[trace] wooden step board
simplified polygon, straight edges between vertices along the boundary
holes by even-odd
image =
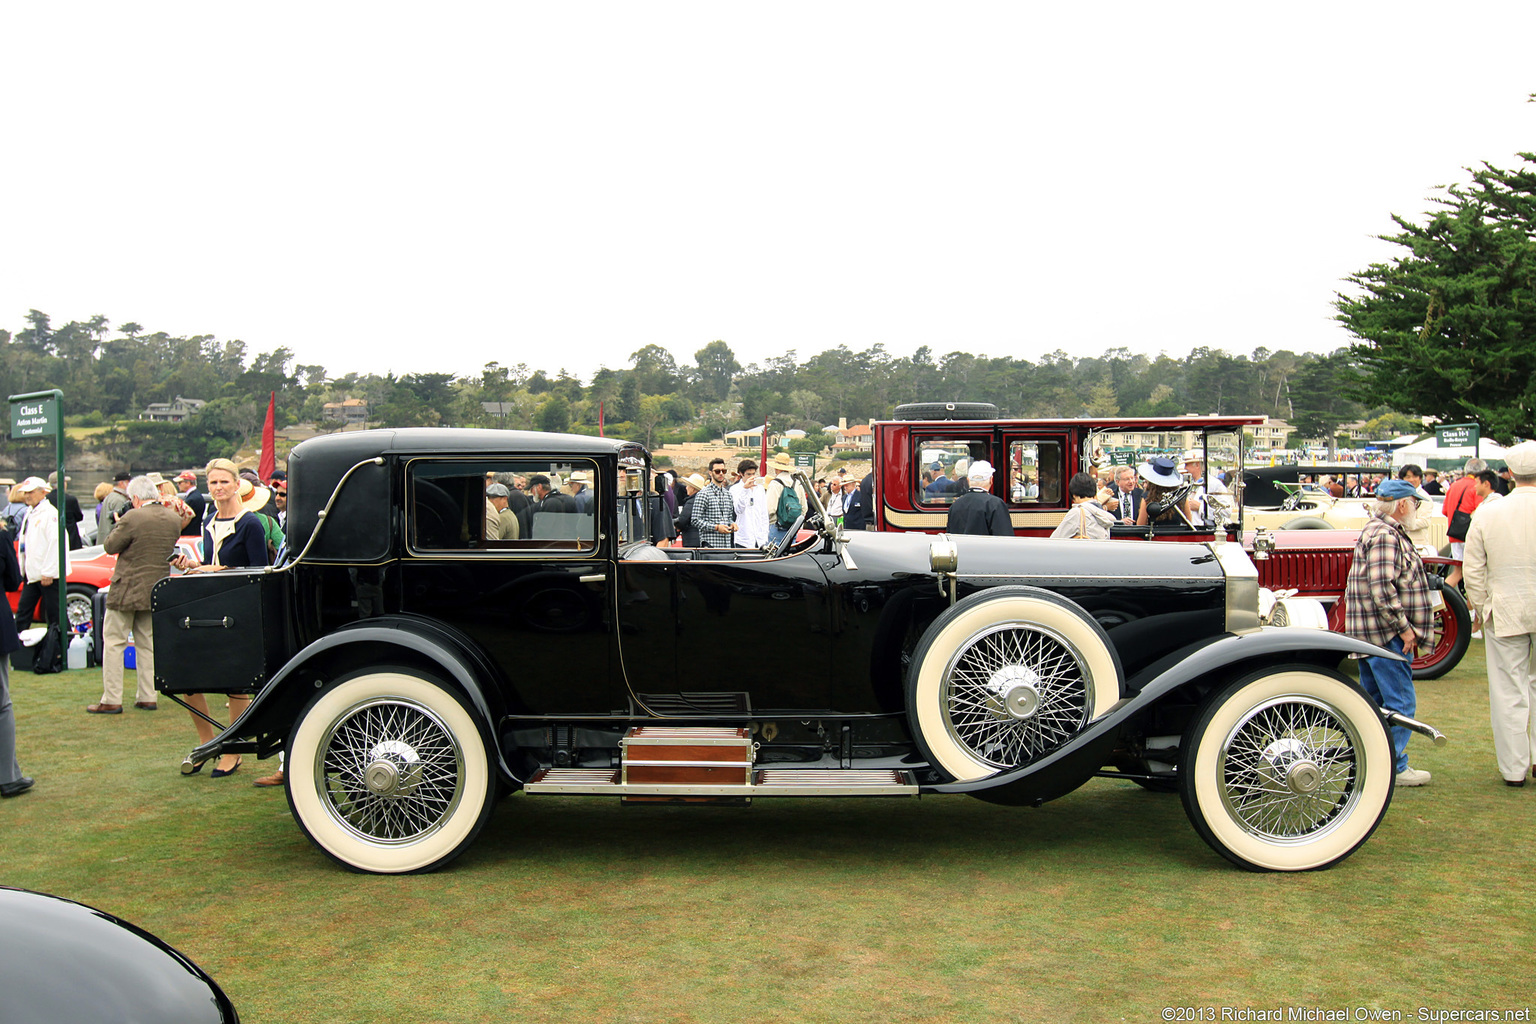
[[[894,770],[780,768],[754,770],[750,783],[649,783],[623,782],[620,769],[586,768],[550,768],[540,770],[524,788],[529,794],[606,795],[626,797],[709,798],[882,796],[917,796],[919,789],[909,772]]]
[[[755,748],[748,729],[728,727],[693,727],[641,726],[631,728],[621,742],[622,751],[620,778],[624,784],[727,785],[750,785]]]

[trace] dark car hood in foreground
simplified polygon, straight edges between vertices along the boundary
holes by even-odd
[[[185,956],[146,931],[113,916],[78,903],[43,894],[0,886],[0,1020],[23,1022],[118,1021],[163,1024],[239,1021],[234,1007],[216,983]]]

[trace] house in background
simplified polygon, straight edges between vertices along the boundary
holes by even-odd
[[[204,400],[188,399],[179,395],[170,403],[151,403],[139,415],[138,419],[154,422],[179,422],[196,414],[208,403]]]
[[[359,399],[348,399],[341,402],[326,403],[323,407],[323,415],[326,420],[339,421],[346,425],[360,425],[366,423],[368,416],[368,407],[366,401]]]

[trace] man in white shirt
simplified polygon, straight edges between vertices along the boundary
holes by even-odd
[[[26,478],[18,487],[22,500],[29,508],[22,530],[22,571],[25,581],[19,595],[16,615],[18,631],[31,627],[33,610],[41,599],[44,621],[51,624],[58,622],[59,610],[58,582],[60,542],[57,510],[48,499],[50,488],[46,481],[34,476]],[[68,573],[68,553],[65,549],[65,572]]]
[[[767,544],[769,537],[769,523],[765,481],[759,476],[757,463],[750,459],[743,459],[738,465],[739,480],[729,488],[735,513],[737,526],[736,545],[745,548],[760,548]]]
[[[1204,453],[1199,449],[1190,449],[1184,453],[1184,471],[1190,481],[1195,484],[1190,499],[1198,502],[1198,513],[1201,521],[1207,525],[1214,525],[1213,511],[1218,507],[1225,508],[1229,507],[1228,489],[1218,476],[1212,475],[1208,478],[1205,471]],[[1212,500],[1213,495],[1223,496]]]

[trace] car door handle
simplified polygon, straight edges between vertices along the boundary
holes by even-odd
[[[578,577],[580,583],[598,583],[605,582],[607,578],[605,573],[600,574],[584,575]]]

